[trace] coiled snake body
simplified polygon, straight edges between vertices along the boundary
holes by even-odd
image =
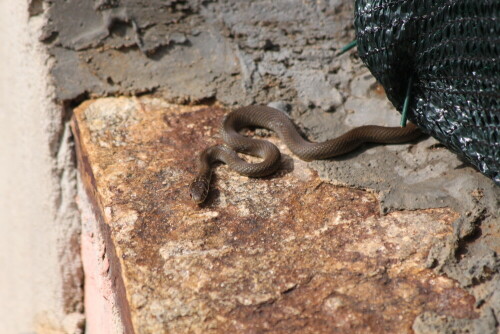
[[[203,203],[208,194],[212,170],[211,165],[218,161],[226,163],[229,167],[242,175],[253,177],[262,177],[273,173],[278,169],[280,160],[280,152],[276,146],[267,141],[247,137],[240,134],[240,130],[247,127],[262,127],[274,131],[293,153],[303,160],[307,161],[331,158],[350,152],[366,142],[390,144],[401,143],[413,140],[422,134],[414,124],[410,123],[405,127],[388,127],[369,125],[355,128],[336,138],[318,143],[313,143],[306,140],[301,136],[288,116],[279,110],[261,105],[255,105],[240,108],[228,114],[224,119],[221,130],[222,137],[226,145],[216,145],[203,150],[197,159],[198,174],[189,186],[191,197],[196,203]],[[242,153],[262,158],[260,163],[249,163],[240,158],[236,152]]]

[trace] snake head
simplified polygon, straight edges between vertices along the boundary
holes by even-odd
[[[195,203],[200,204],[204,202],[208,194],[209,187],[209,183],[210,182],[205,179],[196,178],[190,185],[189,189],[191,198]]]

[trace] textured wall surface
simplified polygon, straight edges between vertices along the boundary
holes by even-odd
[[[28,8],[26,1],[1,1],[0,6],[2,17],[0,24],[0,133],[0,241],[0,333],[79,333],[83,327],[83,317],[82,288],[83,278],[79,256],[79,215],[74,202],[76,191],[74,162],[69,130],[64,119],[63,108],[55,102],[49,71],[51,60],[45,49],[37,40],[44,22],[36,6],[41,3],[32,3],[33,7]]]

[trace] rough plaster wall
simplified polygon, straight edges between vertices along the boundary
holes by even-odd
[[[0,170],[0,262],[0,333],[78,333],[83,326],[82,275],[79,254],[79,217],[74,203],[75,189],[75,170],[69,129],[66,125],[63,108],[55,103],[54,94],[49,75],[50,58],[37,38],[45,19],[40,15],[42,3],[34,0],[29,7],[28,1],[0,1],[0,42]]]

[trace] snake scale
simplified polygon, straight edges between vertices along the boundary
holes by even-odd
[[[276,132],[280,138],[294,154],[303,160],[308,161],[331,158],[350,152],[367,142],[389,144],[403,143],[414,139],[421,135],[420,129],[410,122],[406,127],[387,127],[371,125],[357,127],[334,139],[318,143],[309,142],[302,137],[289,117],[280,110],[261,105],[253,105],[234,110],[225,117],[222,124],[221,133],[225,145],[217,145],[209,147],[200,153],[197,162],[197,174],[189,187],[192,200],[199,204],[203,203],[208,195],[213,163],[218,162],[224,162],[232,169],[242,175],[253,177],[262,177],[272,174],[278,169],[281,155],[279,149],[268,141],[247,137],[239,133],[241,129],[251,127],[262,127]],[[262,162],[254,163],[249,163],[239,157],[237,152],[262,158]]]

